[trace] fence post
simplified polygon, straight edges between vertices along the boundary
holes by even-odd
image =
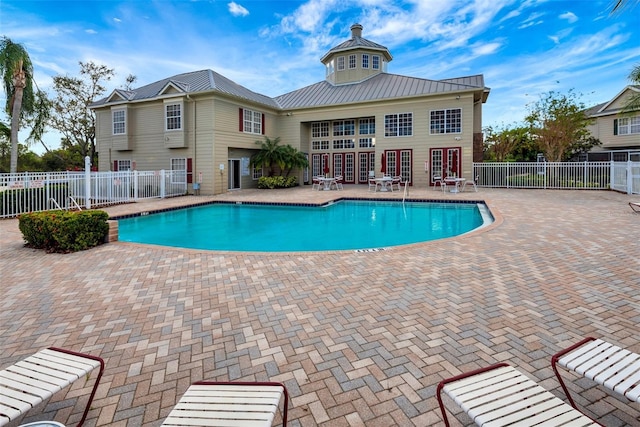
[[[609,161],[610,165],[610,172],[609,185],[609,189],[611,190],[615,189],[616,182],[615,181],[615,171],[613,159]]]
[[[87,210],[91,209],[91,162],[89,156],[85,156],[85,194],[85,205]]]
[[[165,177],[165,171],[164,169],[160,171],[161,173],[161,179],[160,194],[160,198],[165,198],[166,196],[165,192],[166,188]]]
[[[627,194],[632,194],[633,190],[633,184],[634,178],[632,172],[632,163],[630,159],[628,159],[627,162],[626,170],[627,182]]]
[[[134,184],[134,201],[138,201],[139,181],[138,171],[136,170],[134,170],[132,175]],[[130,177],[132,171],[129,171]]]

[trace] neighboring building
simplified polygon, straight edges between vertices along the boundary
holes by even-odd
[[[610,101],[597,105],[587,110],[587,115],[595,120],[588,128],[591,134],[602,142],[601,146],[593,149],[587,156],[589,160],[640,161],[640,111],[629,113],[622,113],[623,107],[630,96],[640,94],[640,85],[631,85],[626,87]]]
[[[96,134],[100,170],[138,169],[145,170],[173,169],[186,171],[189,182],[201,182],[202,194],[216,194],[235,189],[256,187],[263,170],[251,170],[248,166],[250,157],[260,148],[255,141],[279,137],[282,145],[290,145],[307,154],[310,162],[309,170],[299,171],[299,182],[310,183],[310,176],[322,174],[326,160],[332,175],[342,174],[346,183],[366,183],[370,170],[380,175],[383,153],[388,174],[401,176],[412,185],[425,186],[433,184],[433,176],[450,173],[469,178],[472,173],[472,161],[482,161],[482,106],[489,94],[482,75],[439,80],[430,80],[387,73],[387,64],[393,59],[387,48],[361,37],[362,25],[351,26],[352,38],[332,49],[320,59],[326,68],[325,80],[274,98],[251,91],[210,70],[180,74],[130,91],[118,90],[92,105],[97,117]]]

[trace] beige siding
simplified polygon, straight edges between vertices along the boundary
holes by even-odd
[[[376,168],[380,163],[381,154],[384,150],[411,149],[413,153],[413,185],[426,186],[428,178],[424,171],[424,162],[429,159],[429,148],[458,147],[462,148],[462,176],[471,177],[473,146],[473,133],[481,131],[480,121],[474,113],[473,95],[464,95],[458,100],[454,96],[430,97],[356,105],[293,112],[291,116],[281,117],[281,137],[284,143],[288,143],[302,151],[312,154],[310,143],[311,138],[310,129],[310,122],[375,117],[376,125]],[[448,134],[430,135],[430,111],[448,108],[462,108],[462,132],[458,134]],[[386,114],[413,112],[413,137],[384,137],[384,121]],[[356,125],[356,149],[334,150],[330,148],[329,153],[338,152],[357,152],[372,151],[368,149],[358,149],[357,144],[358,135]],[[333,140],[332,135],[328,139]]]
[[[612,115],[610,116],[600,117],[596,119],[596,123],[589,126],[589,129],[592,135],[597,138],[604,144],[599,148],[604,150],[629,147],[640,148],[640,134],[614,135],[614,119],[620,119],[621,116],[617,115]]]
[[[424,162],[429,160],[429,148],[461,148],[462,175],[471,177],[473,134],[481,132],[481,104],[474,106],[474,93],[470,91],[459,95],[425,96],[404,99],[278,112],[262,106],[216,94],[192,95],[183,99],[183,129],[179,132],[180,148],[171,148],[166,139],[163,99],[129,104],[128,111],[128,134],[130,150],[119,150],[123,145],[112,138],[111,131],[111,114],[108,107],[97,110],[98,124],[97,130],[101,170],[109,170],[114,160],[134,160],[137,170],[150,170],[169,169],[171,158],[193,158],[193,181],[202,176],[201,194],[217,194],[228,190],[228,160],[235,158],[249,158],[260,148],[256,141],[263,141],[263,135],[240,132],[239,127],[239,108],[245,108],[264,113],[266,136],[270,138],[280,137],[282,146],[288,144],[311,156],[311,122],[374,117],[376,124],[376,145],[374,149],[359,149],[356,124],[356,149],[329,150],[329,152],[355,153],[357,172],[359,152],[376,152],[376,171],[379,166],[382,152],[386,150],[412,150],[412,185],[423,187],[428,185],[428,178],[424,171]],[[462,133],[430,135],[430,111],[449,108],[462,108]],[[413,136],[384,138],[384,115],[408,112],[413,113]],[[250,176],[242,176],[241,188],[255,187],[258,183]],[[299,182],[303,182],[303,171],[298,171]],[[221,173],[220,165],[225,166]]]

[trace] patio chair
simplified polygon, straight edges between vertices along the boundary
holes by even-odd
[[[396,176],[392,177],[392,180],[390,187],[392,192],[395,184],[396,188],[397,186],[398,191],[401,191],[401,186],[402,180],[401,176]]]
[[[640,355],[593,337],[587,337],[579,342],[555,354],[551,359],[552,367],[572,407],[577,408],[556,366],[561,366],[601,385],[613,392],[631,401],[640,403]]]
[[[323,183],[320,179],[320,177],[314,176],[312,179],[312,190],[320,190]]]
[[[371,190],[373,187],[375,193],[376,191],[377,193],[379,185],[381,189],[382,184],[379,180],[378,182],[375,178],[371,178],[371,176],[368,180],[368,191],[372,191]]]
[[[505,426],[509,425],[528,426],[538,425],[551,426],[595,426],[600,425],[564,402],[506,363],[501,363],[456,376],[442,381],[437,386],[436,394],[446,427],[450,426],[441,395],[443,391],[470,416],[477,426]]]
[[[342,175],[337,175],[333,181],[331,183],[332,186],[335,186],[336,190],[343,190],[343,183],[344,179]]]
[[[629,202],[629,205],[634,212],[639,213],[640,213],[640,202]]]
[[[288,393],[284,384],[273,382],[220,382],[200,381],[191,385],[165,420],[162,426],[254,426],[266,427],[271,426],[282,397],[284,398],[284,407],[282,413],[282,425],[286,427],[288,412]]]
[[[439,185],[444,194],[445,191],[446,193],[446,182],[445,182],[443,177],[441,176],[433,176],[434,188],[435,191],[437,185]]]
[[[93,388],[78,426],[82,426],[86,418],[104,370],[104,362],[102,358],[59,348],[51,347],[40,351],[0,371],[0,426],[22,417],[29,410],[49,398],[55,393],[70,385],[77,380],[86,379],[88,374],[98,367],[99,369]]]
[[[465,180],[462,187],[461,191],[464,192],[466,187],[468,184],[472,185],[475,192],[477,192],[477,183],[479,179],[479,175],[477,175],[471,180]]]

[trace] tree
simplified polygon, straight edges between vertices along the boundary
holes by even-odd
[[[12,42],[9,38],[4,37],[0,43],[0,74],[2,74],[4,87],[7,99],[6,108],[7,113],[11,118],[11,134],[10,138],[11,148],[10,173],[15,173],[17,170],[18,152],[18,133],[22,119],[34,111],[33,70],[32,64],[29,56],[25,48],[20,44]]]
[[[566,95],[552,91],[542,96],[540,100],[531,106],[525,121],[529,124],[531,134],[538,144],[548,161],[559,162],[567,159],[577,152],[588,150],[596,142],[591,138],[587,126],[592,120],[587,117],[584,105],[577,100],[577,95],[571,89]]]
[[[114,74],[114,70],[102,65],[98,65],[92,62],[84,63],[79,61],[80,69],[80,77],[75,77],[58,75],[53,78],[56,97],[53,101],[53,111],[49,122],[52,127],[62,133],[68,145],[78,147],[82,157],[89,156],[93,165],[98,163],[95,148],[95,113],[88,107],[107,90],[103,83],[110,80]]]
[[[527,157],[532,145],[532,140],[527,127],[516,127],[512,128],[506,126],[500,129],[495,129],[492,127],[485,128],[486,137],[485,142],[487,154],[487,158],[499,162],[510,161],[530,161]],[[535,147],[532,148],[537,151]]]
[[[280,138],[271,139],[265,136],[263,141],[256,141],[255,143],[260,145],[260,151],[252,156],[250,163],[250,167],[264,167],[268,168],[268,176],[273,176],[274,172],[273,166],[278,165],[281,171],[284,170],[286,164],[284,147],[279,145],[280,141]]]
[[[640,110],[640,92],[631,95],[626,101],[623,106],[622,111],[624,113],[629,113],[634,112]],[[628,77],[634,85],[640,85],[640,65],[636,65]]]
[[[291,171],[296,168],[304,168],[308,166],[308,161],[304,153],[289,145],[281,147],[283,148],[284,166],[285,177],[289,176]]]

